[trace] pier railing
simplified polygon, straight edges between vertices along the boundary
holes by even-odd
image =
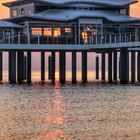
[[[71,36],[73,37],[66,36],[60,37],[62,36],[57,37],[53,37],[37,35],[28,35],[19,33],[18,35],[5,35],[5,36],[0,38],[0,44],[66,44],[64,45],[71,44],[69,45],[76,44],[84,44],[88,45],[107,44],[121,43],[134,42],[140,42],[140,32],[135,33],[133,32],[128,32],[126,33],[114,33],[102,34],[98,34],[94,36],[86,38]]]

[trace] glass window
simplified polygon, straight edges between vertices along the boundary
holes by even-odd
[[[65,28],[65,33],[71,33],[71,28]]]
[[[33,28],[31,29],[32,35],[42,35],[42,28]]]
[[[56,37],[61,36],[61,28],[54,28],[54,36]]]
[[[12,13],[12,14],[15,18],[17,15],[17,10],[13,10]]]
[[[44,35],[47,36],[52,36],[52,28],[44,28]]]

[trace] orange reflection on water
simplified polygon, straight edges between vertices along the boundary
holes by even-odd
[[[51,130],[53,131],[49,131],[43,135],[43,140],[63,140],[61,139],[66,140],[68,139],[64,137],[66,136],[65,135],[64,131],[60,130]]]
[[[52,97],[52,101],[49,107],[50,111],[51,109],[51,114],[47,116],[43,119],[43,123],[46,124],[47,128],[49,129],[46,133],[42,135],[42,139],[45,140],[67,140],[67,137],[65,133],[64,129],[63,129],[66,118],[64,114],[65,112],[65,110],[62,103],[64,97],[62,96],[62,92],[60,92],[60,83],[58,82],[55,83],[54,92],[54,96]]]

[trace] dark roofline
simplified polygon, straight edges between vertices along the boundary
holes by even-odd
[[[63,20],[59,19],[61,20],[56,19],[58,20],[54,19],[48,19],[40,16],[36,16],[32,14],[30,15],[23,15],[16,17],[4,19],[10,22],[14,22],[13,23],[18,21],[20,24],[19,19],[21,22],[21,19],[23,23],[24,22],[30,19],[32,20],[35,19],[33,20],[43,21],[47,21],[58,22],[56,21],[60,22],[64,22],[75,21],[80,18],[87,18],[87,17],[83,16],[80,16],[68,19]],[[133,20],[127,21],[121,21],[123,22],[120,21],[116,22],[118,21],[113,22],[115,21],[112,21],[109,19],[103,16],[98,16],[94,17],[95,18],[102,18],[114,23],[127,23],[140,22],[140,18],[130,17],[134,19]],[[88,17],[89,18],[93,18],[92,16],[88,16]]]
[[[19,4],[22,4],[23,2],[26,3],[24,2],[28,3],[37,2],[39,3],[53,5],[54,7],[54,5],[58,6],[62,6],[72,4],[77,4],[81,3],[86,4],[93,4],[105,6],[109,6],[110,8],[110,6],[121,7],[126,6],[137,3],[139,1],[137,0],[136,0],[129,2],[125,4],[119,4],[121,5],[117,4],[118,5],[109,3],[93,2],[89,1],[91,0],[84,1],[80,0],[82,1],[74,1],[62,2],[58,3],[54,2],[50,2],[43,0],[23,0],[17,1],[18,0],[10,2],[4,3],[2,4],[7,7],[15,6]]]

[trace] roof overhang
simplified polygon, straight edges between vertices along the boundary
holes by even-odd
[[[1,20],[0,21],[0,28],[23,28],[23,26],[13,23],[7,21]]]
[[[46,6],[48,5],[63,6],[73,4],[90,4],[106,6],[110,7],[111,6],[120,7],[127,6],[131,4],[137,3],[139,1],[137,0],[16,0],[16,1],[5,3],[3,3],[3,5],[9,7],[14,6],[25,3],[25,4],[27,3],[36,2],[46,4]]]
[[[22,22],[34,19],[34,20],[39,21],[43,21],[66,22],[77,20],[77,19],[82,18],[100,18],[105,19],[111,22],[118,23],[123,23],[140,22],[140,18],[136,18],[120,14],[116,12],[112,12],[104,10],[97,11],[83,10],[47,10],[47,11],[39,13],[26,15],[22,15],[20,16],[8,19],[8,20],[16,23],[20,23],[20,21]]]

